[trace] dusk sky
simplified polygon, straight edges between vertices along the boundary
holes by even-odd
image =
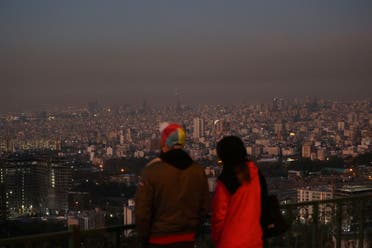
[[[181,98],[184,103],[222,103],[263,102],[275,96],[292,97],[310,96],[351,99],[370,97],[372,92],[372,0],[305,0],[245,1],[161,0],[81,1],[1,0],[0,5],[0,112],[44,108],[49,105],[83,104],[95,100],[104,103],[124,104],[142,102],[145,98],[149,103],[170,104],[174,102],[176,88],[182,94]]]

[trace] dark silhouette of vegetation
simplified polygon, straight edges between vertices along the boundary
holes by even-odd
[[[372,152],[368,153],[362,154],[356,157],[353,162],[354,165],[361,165],[372,166]]]
[[[312,160],[307,158],[303,158],[301,161],[296,164],[292,165],[290,169],[295,170],[306,171],[311,172],[320,171],[324,168],[347,168],[347,166],[342,158],[336,157],[330,157],[329,160],[322,161],[318,160]]]
[[[283,177],[287,176],[287,170],[281,163],[277,162],[261,162],[257,164],[261,172],[267,177]]]
[[[104,164],[104,171],[103,169],[104,174],[112,175],[121,173],[121,169],[125,169],[125,172],[128,173],[139,175],[142,170],[144,167],[149,161],[148,159],[142,158],[118,158],[116,159],[110,159],[105,161]]]

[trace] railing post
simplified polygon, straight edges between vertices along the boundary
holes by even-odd
[[[336,248],[341,248],[341,244],[342,226],[342,202],[340,199],[336,204],[337,210],[336,219],[337,223],[336,238]]]
[[[292,207],[288,206],[287,209],[288,218],[287,220],[289,225],[290,223],[290,228],[291,228],[293,221],[293,214],[292,210],[293,211]],[[285,234],[287,241],[286,239],[287,243],[287,247],[292,247],[291,240],[291,231],[289,230],[287,230],[287,233]]]
[[[28,242],[26,242],[25,247],[26,248],[32,248],[32,242],[30,241]]]
[[[117,229],[116,231],[115,229],[115,236],[116,248],[119,248],[120,246],[120,234],[122,230],[121,229]]]
[[[359,223],[359,239],[358,246],[359,248],[363,248],[364,238],[364,219],[365,203],[365,199],[361,199],[360,206],[361,206],[360,210]]]
[[[312,238],[312,247],[316,248],[318,247],[317,243],[318,237],[318,229],[319,211],[319,205],[318,203],[314,203],[313,206],[313,213],[312,217],[313,221]]]
[[[69,244],[69,248],[80,248],[80,233],[80,229],[78,225],[73,225],[72,227],[71,225],[72,233],[70,237]]]

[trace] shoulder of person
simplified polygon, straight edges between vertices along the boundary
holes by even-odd
[[[197,170],[203,173],[204,174],[205,174],[204,169],[204,167],[198,163],[197,162],[193,162],[191,166],[192,167],[196,170]]]
[[[247,164],[248,167],[251,167],[258,168],[256,163],[252,160],[248,160],[246,164]]]
[[[163,162],[160,158],[156,158],[147,163],[146,165],[142,170],[141,175],[142,177],[146,177],[146,178],[150,177],[155,174],[157,173],[159,166],[163,164]]]
[[[145,168],[148,167],[152,166],[159,163],[162,163],[162,160],[158,157],[155,158],[148,163],[146,164]]]

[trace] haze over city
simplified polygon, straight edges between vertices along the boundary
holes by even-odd
[[[41,109],[51,105],[83,104],[97,100],[104,103],[113,104],[139,103],[146,99],[151,104],[167,104],[175,102],[175,91],[179,92],[184,103],[221,103],[264,102],[276,96],[289,97],[302,97],[307,96],[346,99],[367,98],[372,90],[372,5],[371,1],[264,1],[236,1],[227,3],[223,1],[122,1],[118,2],[96,1],[65,1],[53,2],[36,0],[32,1],[0,1],[0,112]]]
[[[58,247],[62,248],[151,247],[227,248],[242,247],[372,247],[372,91],[372,0],[274,0],[270,1],[246,0],[141,0],[69,0],[57,1],[35,0],[0,0],[0,247]]]

